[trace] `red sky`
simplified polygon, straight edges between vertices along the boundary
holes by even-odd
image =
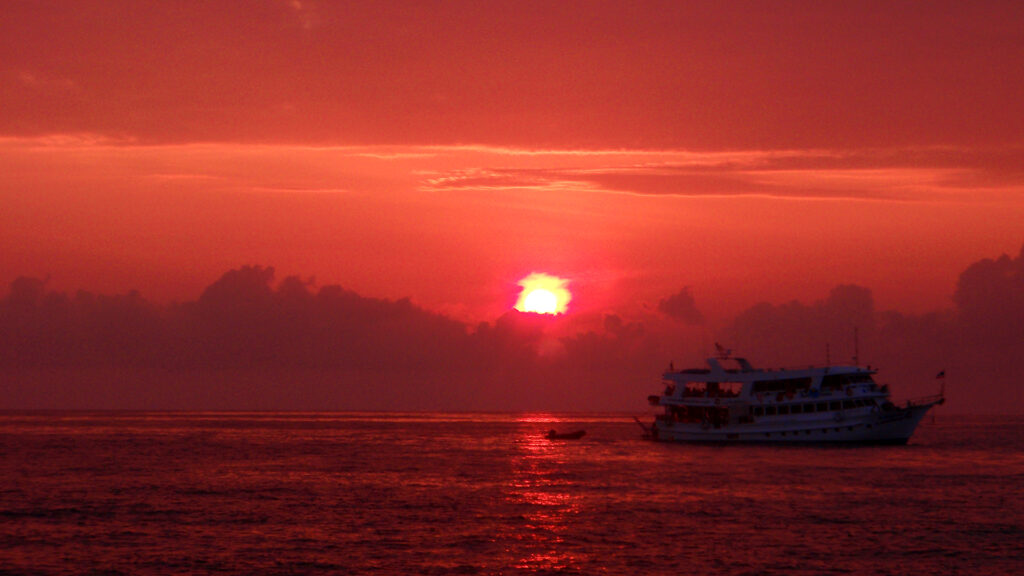
[[[687,287],[707,322],[702,339],[710,341],[755,303],[822,302],[836,285],[853,284],[871,289],[876,310],[919,316],[951,310],[961,274],[975,262],[1018,253],[1024,240],[1024,4],[1017,2],[326,2],[7,2],[0,31],[0,284],[22,276],[48,278],[48,290],[113,294],[135,289],[157,303],[192,301],[226,271],[248,264],[275,266],[278,278],[297,274],[376,298],[410,298],[416,305],[468,324],[494,322],[515,303],[519,279],[536,270],[569,279],[575,318],[615,317],[648,324],[660,301]]]

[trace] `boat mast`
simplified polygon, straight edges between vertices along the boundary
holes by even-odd
[[[853,362],[855,366],[859,366],[859,331],[857,326],[854,326],[854,351]]]

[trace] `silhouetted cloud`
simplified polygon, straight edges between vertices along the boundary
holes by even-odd
[[[416,306],[408,299],[390,300],[365,297],[334,284],[316,288],[314,280],[290,276],[276,283],[273,267],[247,266],[227,272],[206,288],[195,302],[155,305],[134,291],[118,295],[48,292],[46,279],[18,277],[0,303],[0,395],[6,407],[389,409],[641,409],[644,382],[654,383],[658,370],[679,352],[679,325],[649,317],[654,329],[612,313],[578,331],[569,318],[512,311],[473,327]],[[936,392],[934,373],[946,369],[954,411],[1019,411],[1021,407],[1015,364],[1024,352],[1024,334],[1021,330],[1024,258],[1022,254],[978,261],[961,274],[952,309],[919,315],[876,310],[870,289],[854,285],[838,285],[820,302],[759,303],[743,311],[715,337],[761,366],[841,362],[859,352],[860,361],[882,366],[881,380],[900,384],[896,391],[905,397]],[[684,289],[658,303],[660,313],[690,325],[702,319],[689,289]]]
[[[405,299],[393,301],[365,298],[336,286],[326,286],[313,293],[312,282],[289,276],[274,287],[274,268],[249,266],[228,272],[208,287],[197,301],[160,308],[134,292],[117,296],[98,296],[80,291],[75,297],[45,292],[43,280],[23,278],[16,279],[6,300],[0,302],[0,320],[3,324],[5,354],[1,358],[6,366],[84,366],[103,364],[158,366],[175,369],[234,368],[269,366],[366,368],[388,366],[444,366],[458,361],[456,351],[466,344],[467,332],[463,324],[418,308]]]
[[[826,299],[810,304],[793,301],[779,305],[760,303],[739,314],[726,333],[733,346],[757,349],[771,358],[773,362],[792,362],[807,363],[824,360],[828,348],[835,347],[836,352],[842,351],[845,357],[853,356],[855,331],[867,334],[873,331],[875,320],[873,298],[869,289],[853,285],[844,285],[835,287]]]
[[[940,370],[946,370],[951,411],[1019,412],[1022,408],[1020,383],[1014,367],[1024,353],[1024,248],[1016,258],[1004,255],[996,259],[983,259],[969,266],[960,276],[951,309],[917,315],[875,310],[870,290],[856,286],[839,286],[832,290],[827,299],[809,305],[794,301],[779,305],[760,303],[739,314],[724,332],[729,343],[767,366],[782,363],[823,363],[830,354],[832,363],[852,358],[857,353],[861,360],[882,367],[881,379],[901,384],[903,396],[933,393],[938,389],[932,377]]]
[[[953,299],[957,307],[958,319],[964,331],[972,340],[989,345],[1000,343],[1012,343],[1018,345],[1024,342],[1024,246],[1015,259],[1005,254],[997,259],[984,259],[971,265],[960,275]]]
[[[686,324],[695,325],[703,324],[704,320],[703,314],[698,310],[693,296],[689,287],[685,287],[677,293],[667,298],[661,300],[658,305],[658,310],[667,316],[675,320],[682,322]]]

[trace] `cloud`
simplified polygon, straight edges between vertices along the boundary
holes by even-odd
[[[456,364],[467,334],[464,325],[413,306],[408,300],[389,301],[362,297],[338,286],[325,286],[314,292],[310,281],[291,276],[274,285],[274,268],[248,266],[230,271],[208,287],[197,301],[160,307],[145,300],[137,293],[104,297],[80,291],[74,296],[44,291],[45,281],[28,278],[15,279],[8,297],[0,303],[4,340],[2,363],[9,367],[86,366],[117,364],[175,369],[254,368],[262,366],[339,368],[438,367]]]
[[[685,287],[677,293],[667,298],[661,300],[658,305],[658,310],[667,316],[684,324],[699,325],[704,323],[704,316],[697,308],[696,303],[689,287]]]
[[[953,298],[957,309],[957,319],[965,335],[973,341],[983,345],[1009,344],[1015,346],[1024,345],[1024,246],[1015,258],[1005,254],[996,259],[983,259],[971,265],[960,275]]]
[[[60,77],[34,71],[23,70],[16,73],[16,77],[21,85],[27,88],[41,93],[50,92],[71,92],[80,88],[71,78]]]
[[[589,193],[692,198],[766,197],[793,200],[919,203],[938,202],[1006,202],[1024,193],[1024,146],[967,148],[933,146],[856,149],[763,149],[731,150],[538,148],[476,145],[328,145],[208,143],[146,145],[127,137],[111,137],[98,133],[57,133],[38,137],[0,137],[0,147],[19,172],[48,171],[35,177],[38,182],[54,178],[53,165],[68,166],[58,174],[90,174],[82,166],[101,166],[103,176],[121,184],[143,179],[163,184],[192,180],[208,182],[210,190],[288,193],[320,192],[341,193],[372,191],[382,195],[416,190],[425,193],[476,193],[484,197],[498,191],[540,191],[551,194]]]
[[[931,376],[941,370],[946,370],[951,412],[1020,412],[1024,407],[1015,366],[1024,354],[1024,247],[1016,257],[1005,255],[995,259],[984,258],[968,266],[960,276],[951,309],[915,314],[875,310],[870,289],[851,285],[835,287],[826,299],[809,304],[794,301],[782,304],[758,303],[738,315],[723,332],[729,344],[765,365],[796,364],[823,364],[830,354],[832,362],[845,361],[859,354],[859,361],[880,366],[882,381],[900,383],[899,393],[903,398],[934,393],[938,388]]]
[[[80,291],[72,296],[47,290],[47,280],[19,277],[0,303],[0,369],[6,376],[1,387],[7,407],[220,408],[539,409],[579,409],[579,398],[588,398],[585,406],[608,409],[636,402],[635,391],[622,388],[621,383],[651,362],[643,326],[609,314],[601,329],[567,333],[572,319],[510,311],[490,323],[484,322],[473,327],[421,308],[406,299],[390,300],[365,297],[334,284],[317,288],[313,279],[290,276],[278,281],[272,267],[245,266],[229,271],[205,288],[197,300],[158,306],[135,292],[118,295],[98,295]]]
[[[875,325],[875,312],[872,293],[869,289],[854,285],[842,285],[833,288],[826,299],[807,304],[795,300],[779,305],[764,302],[756,304],[739,314],[724,333],[729,346],[752,355],[754,350],[772,364],[796,363],[800,364],[819,363],[824,361],[827,352],[834,352],[837,357],[853,357],[855,350],[854,342],[855,332],[872,333]]]
[[[530,151],[477,146],[470,148],[432,148],[442,155],[469,152],[462,161],[476,164],[445,171],[424,171],[420,189],[425,191],[542,189],[550,191],[582,191],[650,196],[706,197],[734,197],[749,196],[817,200],[852,200],[913,203],[936,201],[969,201],[985,190],[993,194],[1024,191],[1024,174],[1013,168],[1024,155],[1024,149],[1014,146],[991,149],[958,149],[947,147],[868,149],[747,150],[743,151],[628,150]]]
[[[0,391],[6,407],[354,409],[641,409],[643,394],[637,391],[680,351],[679,337],[696,338],[682,329],[702,319],[688,288],[660,300],[658,311],[675,322],[648,315],[649,325],[611,313],[585,326],[568,317],[507,312],[493,321],[471,326],[422,308],[407,299],[368,298],[337,285],[316,286],[314,279],[291,276],[277,281],[273,267],[247,266],[228,271],[205,288],[197,300],[159,306],[136,292],[104,296],[81,291],[71,295],[47,290],[47,279],[18,277],[0,303]],[[1024,335],[1020,329],[1023,254],[977,261],[962,272],[952,309],[917,315],[877,310],[869,288],[840,284],[818,302],[757,303],[720,329],[714,338],[763,367],[844,361],[858,354],[860,362],[882,366],[881,381],[894,383],[900,399],[937,392],[933,374],[946,369],[952,412],[1019,412],[1022,408],[1015,366],[1024,351]]]

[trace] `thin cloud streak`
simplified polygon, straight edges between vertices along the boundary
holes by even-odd
[[[586,192],[646,196],[726,198],[747,197],[811,200],[855,200],[898,203],[995,201],[1024,194],[1024,173],[1016,167],[1024,156],[1024,148],[1014,147],[974,151],[949,147],[843,150],[839,149],[708,151],[673,150],[537,149],[468,145],[446,146],[314,146],[308,145],[213,143],[140,145],[136,142],[90,134],[67,134],[25,138],[0,138],[0,148],[13,157],[24,156],[29,164],[46,154],[45,164],[87,160],[104,165],[107,177],[134,176],[161,180],[190,179],[220,180],[225,187],[278,192],[344,192],[357,189],[422,191],[434,193],[447,191],[544,190],[552,192]]]
[[[804,152],[748,151],[743,153],[644,152],[602,156],[608,161],[602,166],[564,166],[557,161],[558,156],[547,157],[551,162],[546,167],[475,167],[425,174],[424,190],[491,190],[499,188],[549,188],[553,190],[587,190],[606,193],[687,197],[725,197],[748,196],[794,199],[857,200],[908,202],[948,201],[952,195],[962,200],[976,189],[963,187],[963,183],[988,182],[988,188],[1003,180],[1002,189],[1011,193],[1024,191],[1020,178],[1013,174],[999,174],[980,166],[945,165],[946,158],[937,158],[930,164],[901,165],[886,155],[877,156],[874,165],[870,160],[871,156],[856,152],[809,150]],[[628,162],[638,156],[662,161],[637,163]],[[503,160],[500,152],[495,162]]]

